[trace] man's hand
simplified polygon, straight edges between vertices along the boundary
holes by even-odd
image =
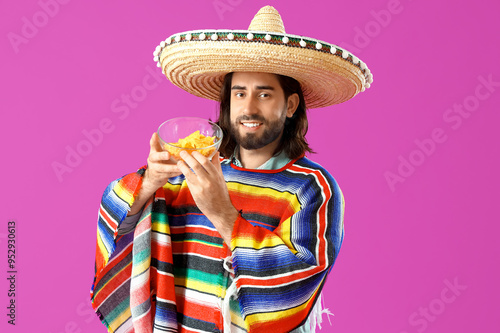
[[[148,166],[143,177],[141,188],[128,214],[129,215],[133,215],[139,212],[150,197],[161,187],[166,184],[167,180],[172,177],[180,175],[181,173],[175,162],[170,159],[170,154],[166,151],[162,150],[157,133],[155,132],[152,136],[150,142],[150,152],[147,160]]]
[[[222,171],[218,151],[211,161],[198,152],[193,152],[192,155],[183,150],[180,155],[184,161],[179,161],[177,165],[179,169],[184,175],[189,189],[197,206],[200,210],[214,225],[228,246],[230,246],[232,230],[239,213],[233,205],[230,199],[227,187]]]
[[[170,160],[170,153],[162,150],[157,133],[155,132],[152,136],[150,142],[150,152],[147,160],[148,166],[143,178],[143,187],[151,189],[153,193],[165,184],[169,178],[177,176],[181,174],[181,172],[174,161]]]

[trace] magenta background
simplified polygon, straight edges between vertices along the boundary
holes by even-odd
[[[341,105],[310,111],[309,141],[318,154],[311,157],[327,168],[338,181],[346,197],[345,242],[325,288],[324,303],[336,315],[322,332],[407,332],[499,332],[499,232],[498,195],[500,86],[455,130],[443,120],[444,111],[475,93],[479,75],[500,83],[498,1],[400,1],[400,11],[363,46],[356,37],[357,31],[376,25],[371,11],[382,11],[393,1],[269,1],[219,0],[231,9],[219,16],[212,1],[69,1],[16,52],[7,38],[9,31],[20,35],[24,16],[30,20],[42,9],[36,0],[4,0],[0,10],[1,84],[0,90],[2,171],[0,250],[0,325],[2,332],[106,332],[104,327],[86,304],[93,276],[97,211],[102,192],[110,181],[145,164],[150,135],[162,121],[181,114],[215,118],[215,103],[191,96],[165,80],[122,119],[110,108],[113,101],[142,83],[148,66],[157,71],[152,59],[153,48],[162,40],[176,32],[206,28],[246,29],[252,17],[262,5],[273,4],[281,13],[288,33],[305,35],[345,46],[367,63],[375,77],[372,88]],[[396,184],[392,192],[384,176],[385,171],[397,173],[399,154],[406,158],[418,148],[413,141],[429,138],[434,128],[442,128],[447,138],[403,183]],[[51,165],[55,161],[64,163],[67,145],[74,149],[85,137],[81,131],[94,129],[105,117],[111,120],[114,127],[81,163],[59,181]],[[8,219],[17,221],[17,326],[7,325],[6,238]],[[445,280],[456,280],[467,288],[425,327],[409,323],[410,316],[421,307],[438,306]]]

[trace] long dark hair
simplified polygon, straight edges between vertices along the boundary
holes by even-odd
[[[303,155],[306,151],[310,153],[315,153],[309,146],[305,137],[308,129],[308,123],[306,111],[306,106],[302,90],[299,82],[291,77],[276,74],[278,78],[280,85],[284,92],[284,97],[286,101],[293,93],[297,93],[299,97],[299,104],[295,113],[291,118],[286,118],[283,134],[281,138],[280,143],[274,153],[276,155],[284,150],[289,158],[295,159]],[[230,73],[225,76],[220,94],[220,103],[218,124],[223,131],[224,137],[219,150],[222,156],[229,157],[232,155],[237,144],[230,134],[230,128],[231,124],[230,117],[230,105],[232,77],[233,73]]]

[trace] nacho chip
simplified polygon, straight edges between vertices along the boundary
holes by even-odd
[[[189,153],[196,150],[206,157],[210,157],[214,153],[217,148],[208,146],[212,146],[218,138],[215,136],[206,136],[202,134],[198,130],[184,138],[179,139],[178,142],[174,143],[165,144],[164,149],[168,151],[175,159],[180,160],[180,151],[185,150]],[[208,147],[210,148],[200,149],[204,147]]]

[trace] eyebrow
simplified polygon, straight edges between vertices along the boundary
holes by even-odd
[[[259,90],[275,90],[275,88],[271,86],[256,86],[256,89]],[[246,87],[244,86],[234,85],[236,86],[232,86],[231,90],[246,90]]]

